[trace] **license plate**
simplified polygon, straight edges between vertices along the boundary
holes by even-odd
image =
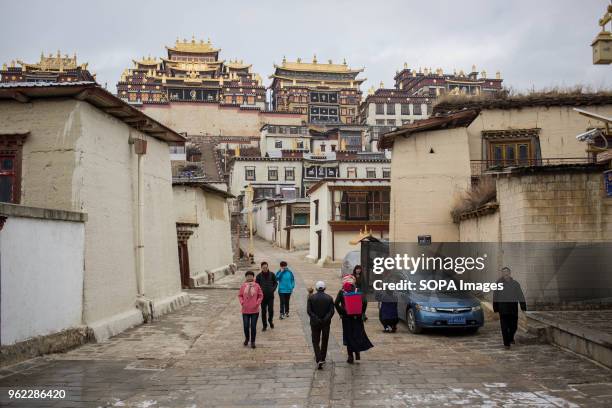
[[[453,325],[463,325],[467,322],[466,321],[465,317],[460,317],[456,316],[458,317],[450,317],[448,320],[448,324]]]

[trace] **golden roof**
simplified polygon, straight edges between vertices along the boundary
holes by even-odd
[[[338,73],[355,73],[362,72],[364,69],[353,70],[349,68],[345,60],[340,64],[334,63],[330,60],[326,63],[318,63],[315,55],[312,62],[302,62],[299,57],[296,62],[288,61],[284,58],[281,65],[279,66],[275,64],[273,67],[287,70],[305,72],[311,71],[315,72]]]
[[[324,85],[341,84],[345,84],[356,83],[360,84],[367,80],[366,78],[356,78],[352,79],[333,79],[331,80],[327,79],[323,81]],[[309,83],[321,84],[321,80],[317,78],[298,78],[299,83],[293,84],[297,87],[303,86],[300,84]],[[293,78],[281,75],[272,74],[267,78],[273,79],[277,79],[287,81],[296,82],[295,78]],[[292,84],[285,84],[285,86],[291,86]]]
[[[229,60],[231,61],[225,63],[226,66],[230,68],[237,69],[241,69],[248,68],[252,66],[251,64],[245,64],[241,59],[240,61],[236,60]]]
[[[56,56],[50,53],[46,56],[41,52],[39,63],[26,63],[20,60],[16,61],[24,68],[45,71],[58,71],[74,69],[78,68],[76,52],[71,58],[67,53],[63,57],[58,49]],[[87,68],[87,64],[82,64],[83,69]]]
[[[221,50],[213,48],[210,39],[206,42],[202,40],[196,41],[194,36],[191,41],[184,39],[181,42],[178,38],[176,41],[174,47],[170,47],[166,46],[168,50],[179,52],[196,53],[207,53],[218,52]]]
[[[138,60],[131,60],[136,64],[153,66],[156,65],[161,62],[159,61],[158,61],[156,57],[150,57],[152,56],[144,57],[143,55],[142,59]]]

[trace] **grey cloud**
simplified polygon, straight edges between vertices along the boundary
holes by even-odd
[[[0,63],[19,58],[28,61],[36,61],[41,51],[77,53],[80,61],[88,62],[102,84],[107,83],[112,91],[122,71],[131,65],[131,59],[149,54],[160,56],[165,53],[164,45],[170,45],[178,37],[210,38],[222,51],[222,59],[238,58],[249,62],[265,78],[273,72],[273,62],[279,63],[283,57],[311,59],[315,52],[320,61],[346,59],[352,67],[366,66],[364,89],[383,80],[389,86],[395,73],[407,61],[411,67],[443,67],[447,72],[455,68],[469,70],[473,64],[491,74],[500,69],[507,85],[520,90],[561,85],[585,84],[595,87],[612,87],[612,68],[608,66],[592,66],[590,43],[598,31],[597,21],[608,4],[607,0],[572,0],[457,1],[245,1],[239,0],[220,2],[198,1],[123,1],[87,2],[55,1],[53,8],[43,1],[9,2],[3,6],[3,23],[0,27]]]

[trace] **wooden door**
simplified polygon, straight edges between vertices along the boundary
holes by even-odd
[[[178,244],[178,250],[180,271],[181,283],[183,288],[189,288],[190,284],[189,280],[190,276],[189,265],[189,258],[188,251],[187,242],[181,240]]]

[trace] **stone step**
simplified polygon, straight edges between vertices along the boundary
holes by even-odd
[[[539,338],[544,337],[548,343],[554,344],[586,357],[599,363],[607,367],[612,368],[612,335],[601,330],[587,327],[588,322],[581,322],[571,321],[563,317],[564,312],[556,312],[552,311],[542,312],[527,312],[527,319],[532,332],[537,334]]]

